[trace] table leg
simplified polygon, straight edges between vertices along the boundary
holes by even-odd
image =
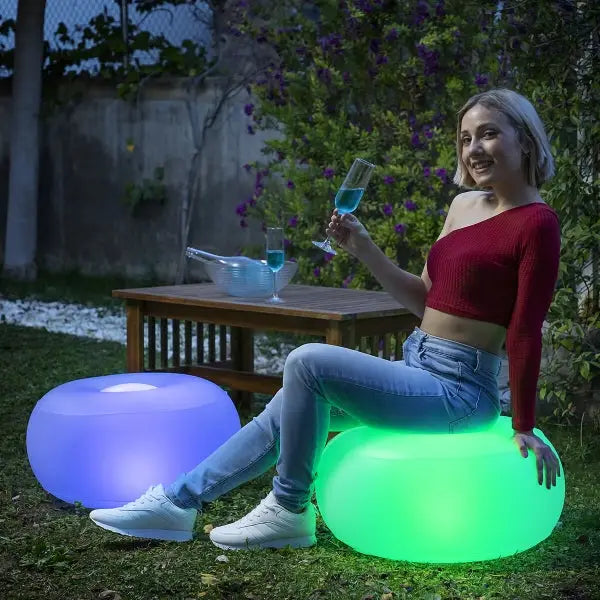
[[[355,325],[354,321],[347,322],[331,321],[328,324],[326,331],[325,342],[332,345],[343,346],[354,350],[356,344],[355,343],[356,338]]]
[[[231,350],[232,368],[239,371],[254,372],[254,337],[253,330],[246,328],[231,326]],[[249,413],[251,409],[251,404],[253,397],[252,392],[238,390],[234,390],[232,394],[234,402],[242,412]]]
[[[133,301],[128,301],[126,306],[127,316],[127,351],[126,363],[128,372],[140,372],[144,371],[144,317],[140,303]]]

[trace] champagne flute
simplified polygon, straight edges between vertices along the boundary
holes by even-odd
[[[356,209],[362,197],[375,167],[376,166],[360,158],[356,158],[353,163],[335,197],[335,206],[338,210],[339,214],[351,213]],[[329,235],[323,242],[316,241],[312,241],[313,244],[328,253],[336,255],[336,251],[332,248]]]
[[[273,295],[267,302],[278,303],[284,302],[277,294],[276,280],[277,273],[284,265],[285,260],[284,249],[284,235],[283,228],[279,227],[268,227],[266,235],[266,246],[267,264],[273,274]]]

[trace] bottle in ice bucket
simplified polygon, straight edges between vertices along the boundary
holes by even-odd
[[[269,285],[271,273],[268,267],[260,261],[244,256],[220,256],[188,246],[186,250],[186,257],[201,261],[207,265],[208,274],[217,286],[230,295],[248,297],[261,295],[261,290]]]

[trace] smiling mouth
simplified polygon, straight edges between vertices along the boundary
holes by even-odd
[[[493,161],[479,161],[477,162],[471,163],[471,169],[476,173],[481,173],[487,170],[487,169],[493,165]]]

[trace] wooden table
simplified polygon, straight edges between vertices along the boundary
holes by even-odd
[[[273,394],[283,385],[281,376],[254,373],[254,331],[276,331],[319,336],[325,343],[352,348],[387,358],[401,358],[401,344],[419,322],[418,318],[399,305],[389,294],[383,292],[299,285],[288,285],[280,295],[285,303],[271,304],[262,299],[250,299],[227,296],[211,283],[113,290],[113,297],[126,299],[127,321],[127,370],[133,372],[161,370],[188,373],[200,376],[233,390],[233,399],[241,410],[249,411],[252,392]],[[160,333],[160,361],[156,361],[157,325]],[[208,329],[208,353],[204,349],[205,325]],[[215,356],[217,334],[219,339],[219,357]],[[183,330],[183,353],[181,348]]]

